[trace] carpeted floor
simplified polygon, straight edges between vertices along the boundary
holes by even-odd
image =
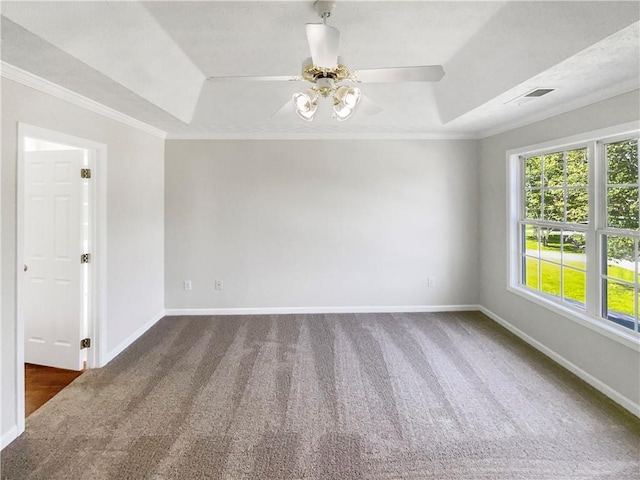
[[[2,452],[2,478],[13,479],[188,479],[211,478],[238,479],[582,479],[639,480],[640,421],[478,312],[426,314],[297,315],[230,317],[166,317],[104,369],[88,371],[27,419],[26,432]]]

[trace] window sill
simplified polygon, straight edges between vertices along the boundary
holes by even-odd
[[[527,289],[519,286],[508,285],[507,290],[523,298],[550,310],[555,313],[603,335],[623,345],[636,351],[640,352],[640,336],[635,332],[631,331],[625,332],[622,327],[618,328],[613,324],[609,325],[606,320],[598,319],[570,307],[562,305],[538,295],[534,294]]]

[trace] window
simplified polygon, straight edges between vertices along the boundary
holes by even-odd
[[[510,270],[509,289],[555,309],[569,317],[584,320],[621,334],[639,331],[640,293],[640,185],[638,153],[638,132],[614,136],[604,135],[558,142],[556,147],[547,145],[508,152],[510,172]]]
[[[638,271],[639,208],[638,139],[628,139],[623,141],[605,143],[603,148],[606,185],[605,227],[600,232],[603,252],[601,269],[602,289],[602,317],[627,328],[638,331],[638,288],[639,284]]]
[[[551,152],[547,154],[521,157],[524,180],[524,206],[523,217],[520,223],[522,243],[522,284],[560,301],[584,308],[586,291],[586,235],[588,220],[588,157],[586,147],[572,150]]]

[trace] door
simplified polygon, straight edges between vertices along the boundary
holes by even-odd
[[[24,256],[23,279],[24,297],[23,308],[25,335],[25,362],[75,370],[82,370],[80,346],[83,330],[83,279],[81,262],[82,244],[81,214],[82,210],[82,186],[81,171],[85,150],[25,152],[24,175]]]

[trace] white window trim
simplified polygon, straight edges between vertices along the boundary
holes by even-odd
[[[596,194],[601,194],[604,187],[602,174],[599,183],[594,181],[596,166],[592,160],[597,148],[602,148],[602,143],[640,135],[640,125],[637,121],[606,128],[506,151],[507,173],[507,277],[507,290],[616,341],[636,351],[640,351],[640,335],[623,327],[599,318],[598,303],[587,302],[587,310],[583,312],[578,309],[560,303],[545,296],[542,292],[535,293],[520,284],[520,270],[521,266],[519,241],[520,237],[519,220],[520,221],[522,180],[520,174],[519,157],[587,146],[589,156],[589,198],[594,199]],[[596,210],[595,201],[589,204],[590,223],[587,232],[587,258],[600,258],[601,245],[597,240],[597,233],[603,230],[597,228],[604,212]],[[601,284],[599,280],[599,269],[590,268],[587,272],[587,298],[601,298]]]

